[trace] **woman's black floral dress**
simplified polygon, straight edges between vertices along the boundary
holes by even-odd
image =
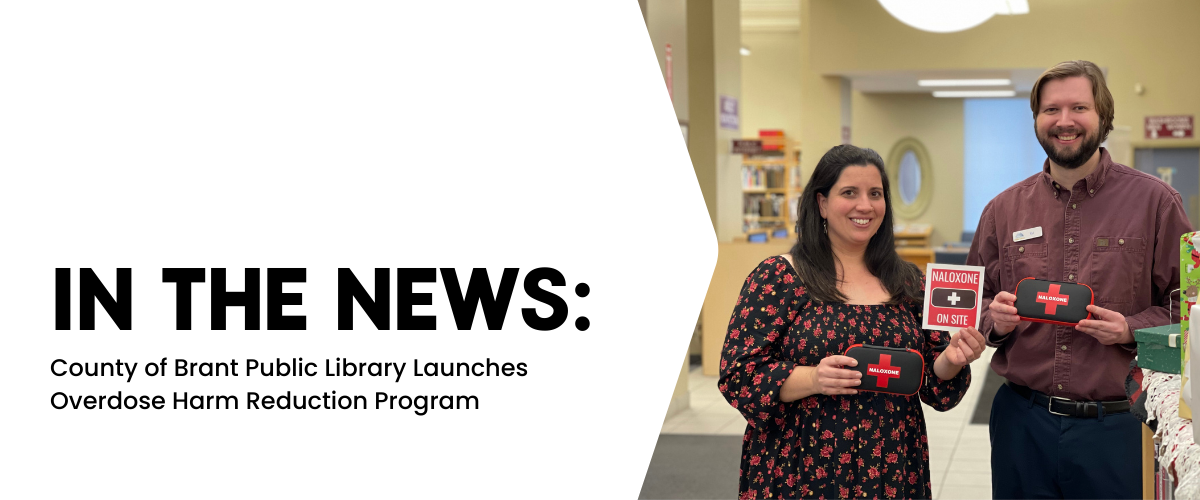
[[[947,332],[921,330],[922,304],[911,304],[907,307],[817,302],[809,299],[794,270],[783,257],[771,257],[762,262],[747,279],[735,307],[723,349],[719,388],[729,402],[748,420],[741,461],[740,498],[930,498],[927,433],[920,403],[916,397],[864,392],[849,396],[814,395],[791,403],[780,402],[778,390],[795,366],[815,366],[828,355],[843,354],[848,347],[858,343],[916,349],[925,359],[924,383],[919,392],[920,400],[940,411],[951,409],[961,400],[970,382],[969,365],[955,378],[944,382],[932,372],[934,361],[951,339]]]

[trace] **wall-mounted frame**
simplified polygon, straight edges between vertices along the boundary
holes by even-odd
[[[891,203],[896,217],[906,219],[913,219],[920,216],[929,206],[933,197],[933,171],[928,152],[920,141],[912,137],[906,137],[899,140],[893,147],[886,160],[886,170],[889,178]]]

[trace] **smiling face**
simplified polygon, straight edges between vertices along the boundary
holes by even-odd
[[[1035,122],[1036,135],[1051,162],[1066,169],[1077,168],[1087,162],[1097,151],[1101,142],[1100,131],[1100,118],[1095,105],[1091,84],[1087,77],[1075,76],[1048,81],[1042,86],[1039,107]]]
[[[834,246],[844,248],[865,247],[880,227],[886,212],[886,203],[882,178],[878,168],[871,165],[850,165],[843,169],[837,181],[830,190],[828,198],[817,192],[817,197],[821,215],[826,220],[829,237]]]

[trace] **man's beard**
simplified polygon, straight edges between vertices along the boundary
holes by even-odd
[[[1080,131],[1076,133],[1083,133],[1082,139],[1077,148],[1072,152],[1059,153],[1053,137],[1067,129],[1050,128],[1044,136],[1039,135],[1038,140],[1050,160],[1055,164],[1067,169],[1075,169],[1087,162],[1098,149],[1101,141],[1098,133],[1093,134],[1086,131]]]

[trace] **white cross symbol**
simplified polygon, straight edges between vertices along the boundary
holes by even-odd
[[[957,302],[962,299],[961,298],[957,296],[957,292],[952,292],[952,293],[948,298],[952,305],[957,305]]]

